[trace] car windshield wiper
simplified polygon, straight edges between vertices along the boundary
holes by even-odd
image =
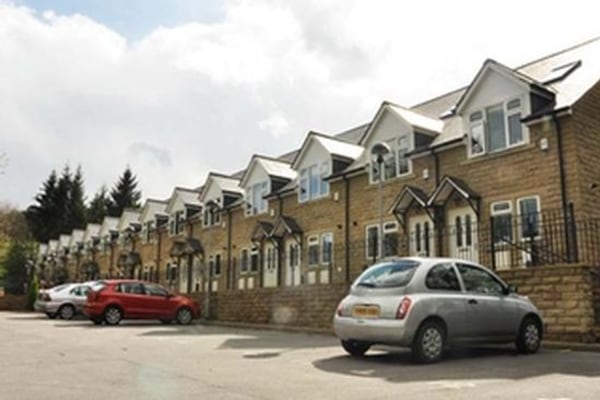
[[[373,283],[365,282],[360,282],[356,285],[359,286],[371,288],[373,288],[377,286]]]

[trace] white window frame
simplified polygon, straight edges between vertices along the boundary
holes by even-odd
[[[240,251],[240,259],[239,270],[241,275],[246,275],[249,271],[250,273],[251,262],[251,258],[250,249],[246,248],[242,248]],[[247,263],[245,268],[243,268],[244,264],[244,252],[246,255],[246,261]]]
[[[264,249],[263,265],[264,271],[275,271],[278,267],[278,249],[276,245],[272,244],[267,244]]]
[[[268,194],[270,189],[269,180],[265,180],[251,185],[246,188],[246,208],[245,212],[246,216],[250,216],[264,214],[268,212],[268,201],[264,197]],[[258,191],[260,199],[258,207],[255,203],[254,205],[255,196]]]
[[[211,271],[211,276],[213,279],[218,278],[221,276],[223,267],[223,261],[222,256],[220,252],[216,253],[214,253],[209,256],[209,271]],[[217,275],[216,271],[217,261],[217,257],[219,260],[219,272]]]
[[[203,221],[203,227],[206,228],[219,225],[221,222],[221,218],[220,211],[216,209],[213,207],[205,207],[203,213],[202,217]]]
[[[513,233],[514,228],[512,225],[514,213],[513,215],[513,206],[512,201],[508,200],[501,200],[503,201],[498,201],[491,203],[490,208],[490,213],[491,217],[495,217],[505,215],[509,215],[511,223],[510,241],[514,241],[514,231]],[[496,211],[494,207],[501,204],[508,204],[508,208],[503,210]],[[504,241],[495,241],[494,245],[505,245]],[[494,240],[494,232],[492,232],[492,240]]]
[[[526,241],[530,239],[530,237],[524,237],[523,234],[522,217],[522,213],[521,202],[527,200],[535,200],[537,209],[538,217],[537,223],[538,227],[538,234],[533,238],[538,241],[541,237],[541,226],[542,222],[541,209],[541,201],[539,195],[533,195],[521,197],[516,200],[516,203],[518,211],[519,223],[519,228],[518,233],[521,241]]]
[[[325,232],[320,235],[320,252],[319,256],[321,265],[326,266],[333,265],[334,257],[334,239],[333,232]],[[325,251],[324,252],[325,246],[325,240],[329,237],[331,245],[331,249],[329,255],[330,260],[328,262],[324,259]]]
[[[472,110],[466,115],[466,123],[468,134],[468,145],[469,157],[473,158],[488,154],[494,154],[529,143],[529,139],[527,127],[521,122],[521,141],[511,144],[510,141],[510,129],[509,118],[514,115],[521,114],[521,118],[526,112],[526,100],[524,96],[513,96],[503,101],[485,107]],[[489,148],[489,127],[487,119],[487,114],[488,110],[500,106],[502,106],[504,126],[504,135],[506,146],[492,151]],[[481,128],[483,131],[482,151],[477,153],[473,153],[473,143],[472,139],[474,130]],[[519,106],[511,109],[508,108],[509,103],[519,100]],[[481,118],[474,121],[470,120],[475,113],[481,113]]]
[[[383,234],[382,236],[379,223],[366,225],[365,228],[365,260],[373,260],[373,255],[370,251],[369,235],[369,230],[376,229],[377,237],[375,252],[376,256],[375,259],[380,259],[381,257],[378,253],[382,243],[384,252],[383,258],[390,256],[385,255],[385,238],[386,234],[397,234],[399,230],[399,226],[398,222],[393,220],[388,221],[383,221]],[[383,240],[383,243],[379,242]]]
[[[318,162],[301,169],[298,175],[298,202],[302,203],[327,197],[330,193],[330,184],[324,179],[331,174],[331,161],[326,159],[326,161]],[[314,192],[311,187],[311,182],[313,180],[316,182]]]
[[[319,235],[311,235],[307,237],[307,262],[309,267],[314,267],[319,265],[321,256],[320,253],[320,242]],[[313,263],[310,256],[311,252],[310,254],[311,247],[315,247],[316,245],[317,250],[317,254],[316,261]]]
[[[249,256],[249,268],[248,273],[257,273],[260,269],[260,262],[261,264],[260,255],[260,251],[259,247],[255,246],[250,249]],[[253,261],[252,261],[255,256],[256,258],[256,267],[257,268],[253,269]]]
[[[402,140],[407,140],[407,153],[414,149],[414,132],[409,132],[384,141],[389,146],[391,151],[388,155],[384,157],[384,161],[382,164],[383,169],[383,182],[411,175],[413,171],[413,165],[412,160],[408,157],[401,157],[406,159],[408,167],[407,171],[403,173],[400,172],[400,162],[401,158],[399,155],[399,145]],[[382,171],[377,171],[378,175],[373,172],[379,168],[379,166],[377,162],[371,158],[370,161],[369,180],[370,184],[374,184],[378,182],[382,174]],[[386,178],[385,172],[386,168],[386,160],[388,160],[392,157],[394,158],[395,174]]]

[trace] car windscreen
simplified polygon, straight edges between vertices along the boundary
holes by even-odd
[[[397,260],[374,265],[365,271],[356,281],[355,286],[359,287],[380,288],[385,288],[404,287],[409,283],[413,276],[415,271],[420,263],[413,260]]]

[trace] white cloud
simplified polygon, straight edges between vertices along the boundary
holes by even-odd
[[[109,28],[84,15],[60,15],[50,10],[39,14],[24,8],[0,3],[0,153],[7,152],[10,161],[0,180],[0,199],[26,206],[52,168],[60,169],[65,162],[83,165],[89,196],[103,183],[112,184],[128,163],[138,175],[145,197],[168,197],[174,185],[199,186],[210,169],[227,173],[244,168],[252,153],[277,155],[299,146],[308,129],[333,133],[370,120],[382,100],[386,99],[409,105],[468,83],[486,57],[491,57],[512,66],[597,34],[594,4],[576,0],[558,7],[548,2],[506,2],[492,11],[468,2],[442,2],[424,1],[409,5],[398,1],[310,0],[283,2],[274,0],[224,1],[224,20],[209,24],[192,23],[171,28],[159,27],[140,41],[130,42]]]

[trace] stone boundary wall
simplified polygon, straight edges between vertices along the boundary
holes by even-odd
[[[210,306],[211,310],[211,318],[226,322],[236,322],[262,324],[270,324],[282,326],[299,327],[323,329],[331,329],[333,317],[339,302],[348,292],[348,284],[331,284],[297,287],[275,288],[258,288],[250,290],[228,291],[212,293]]]
[[[529,297],[540,310],[546,324],[547,329],[545,338],[549,340],[579,342],[593,342],[597,340],[594,332],[600,318],[600,276],[597,269],[581,265],[551,266],[501,271],[497,272],[504,280],[518,287],[518,293]],[[332,319],[339,301],[344,297],[348,290],[348,284],[331,284],[298,287],[270,288],[258,288],[247,290],[223,291],[211,294],[210,318],[218,321],[324,329],[332,329]],[[193,299],[203,301],[203,293],[190,294]]]
[[[27,295],[15,295],[7,294],[0,297],[0,311],[25,311],[27,306]]]
[[[594,331],[597,317],[598,297],[593,294],[600,295],[600,283],[593,273],[597,272],[591,267],[579,265],[570,266],[557,266],[537,267],[499,271],[498,274],[506,281],[517,286],[519,294],[528,296],[539,309],[544,319],[547,329],[545,338],[549,340],[580,342],[596,342]]]

